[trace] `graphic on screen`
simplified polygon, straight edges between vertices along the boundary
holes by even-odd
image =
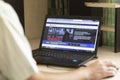
[[[45,48],[54,49],[63,50],[80,51],[94,51],[95,49],[97,37],[98,33],[99,21],[90,20],[80,19],[69,19],[53,18],[48,18],[45,26],[44,33],[42,41],[42,47]]]

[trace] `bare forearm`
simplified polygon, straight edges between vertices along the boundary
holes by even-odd
[[[88,80],[87,77],[88,79],[88,75],[87,71],[81,68],[81,70],[76,70],[62,73],[52,73],[54,74],[45,73],[43,74],[47,75],[47,78],[44,80]]]
[[[89,73],[85,70],[87,69],[82,68],[81,69],[68,72],[60,73],[44,73],[44,72],[39,74],[35,74],[32,76],[30,76],[32,77],[27,80],[90,80],[88,75]]]
[[[76,69],[76,70],[63,73],[41,73],[43,72],[34,74],[27,80],[100,80],[106,77],[111,76],[115,76],[116,72],[117,74],[116,65],[114,63],[106,60],[102,60],[104,61],[97,61],[89,65],[88,67]]]

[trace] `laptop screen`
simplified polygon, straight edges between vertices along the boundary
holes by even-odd
[[[101,21],[93,19],[89,18],[91,19],[84,18],[86,19],[82,18],[65,18],[55,17],[53,18],[47,18],[45,23],[42,40],[41,43],[41,47],[44,48],[51,49],[62,50],[77,51],[81,51],[94,52],[96,47],[98,33],[100,22]]]

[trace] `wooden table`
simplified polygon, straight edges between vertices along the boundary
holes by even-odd
[[[98,59],[102,60],[103,59],[108,59],[114,61],[115,61],[119,68],[120,69],[120,57],[120,53],[114,53],[113,49],[111,48],[110,48],[103,46],[104,47],[99,47],[98,50]],[[40,69],[40,71],[49,72],[64,72],[68,71],[73,70],[73,68],[61,67],[52,66],[42,65],[38,65],[38,66]],[[35,49],[39,47],[39,43],[40,43],[39,39],[33,39],[29,40],[29,41],[31,45],[32,49]],[[120,70],[118,71],[116,76],[111,78],[103,79],[106,80],[120,80]],[[93,60],[89,62],[86,64],[92,63],[90,62],[95,61]]]

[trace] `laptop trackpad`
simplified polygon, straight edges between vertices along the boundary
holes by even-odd
[[[61,59],[61,58],[57,58],[57,59],[52,57],[42,56],[42,57],[41,56],[38,57],[38,56],[37,57],[34,57],[35,60],[37,61],[37,64],[58,65],[58,66],[66,66],[66,67],[76,67],[76,65],[78,65],[77,67],[79,67],[79,65],[78,64],[81,62],[83,62],[84,61],[70,60],[70,59]],[[68,64],[70,64],[68,65]],[[79,63],[78,62],[79,62]],[[66,64],[67,63],[67,64]],[[75,66],[74,65],[75,65]]]

